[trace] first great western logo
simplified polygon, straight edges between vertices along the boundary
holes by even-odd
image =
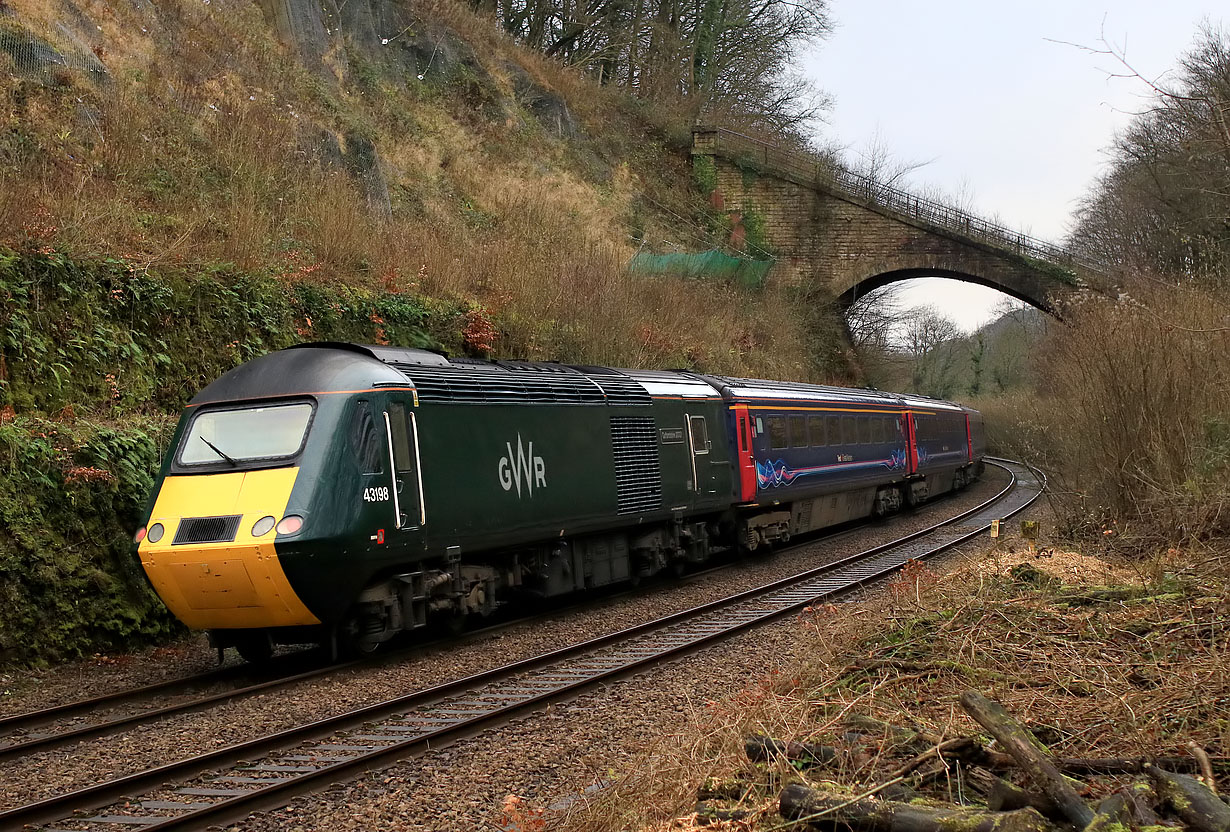
[[[534,488],[546,488],[545,462],[542,457],[534,455],[534,444],[531,440],[526,448],[519,433],[515,450],[511,442],[506,443],[506,454],[500,458],[498,465],[498,476],[501,487],[507,492],[515,489],[518,497],[521,497],[523,489],[529,497],[533,497]]]

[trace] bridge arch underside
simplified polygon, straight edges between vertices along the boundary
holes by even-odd
[[[1052,315],[1057,313],[1044,292],[1025,291],[1004,281],[956,270],[931,267],[909,267],[880,271],[857,280],[837,296],[838,308],[845,310],[857,300],[876,290],[893,283],[913,279],[935,277],[947,278],[989,287]]]

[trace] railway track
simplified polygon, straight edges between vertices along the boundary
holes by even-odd
[[[991,521],[1015,515],[1035,500],[1045,485],[1041,476],[1022,464],[1001,460],[993,462],[1011,473],[1011,483],[992,499],[960,515],[887,544],[768,585],[550,653],[275,734],[0,813],[0,830],[54,822],[54,830],[93,830],[127,828],[155,830],[197,829],[235,821],[255,811],[282,806],[292,798],[388,763],[469,736],[551,702],[570,698],[589,688],[694,651],[716,641],[787,615],[817,601],[853,591],[894,572],[909,561],[927,558],[970,540],[989,528]]]
[[[420,657],[445,642],[455,645],[487,636],[525,621],[524,615],[479,628],[459,637],[455,635],[393,650],[360,660],[339,663],[326,661],[319,651],[303,651],[283,656],[264,666],[240,665],[227,667],[131,689],[112,692],[93,698],[0,718],[0,764],[36,753],[114,734],[174,716],[203,711],[215,706],[322,678],[356,667],[375,668]],[[629,594],[638,590],[603,593],[600,597],[558,606],[556,613],[589,608]],[[807,539],[800,547],[839,540],[859,533],[866,525],[861,524]],[[675,583],[690,583],[727,568],[731,564],[720,564],[686,575]],[[530,615],[542,615],[540,609]]]

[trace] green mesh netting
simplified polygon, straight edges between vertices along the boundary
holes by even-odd
[[[748,288],[761,288],[774,261],[733,257],[717,250],[694,253],[651,254],[639,251],[628,264],[629,271],[647,274],[679,274],[694,277],[711,277],[728,279]]]

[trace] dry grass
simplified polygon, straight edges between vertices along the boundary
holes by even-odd
[[[1032,555],[1021,547],[974,560],[943,578],[922,569],[895,583],[889,596],[865,603],[817,609],[797,619],[796,666],[768,676],[725,701],[697,706],[690,722],[649,750],[631,774],[558,823],[558,827],[589,832],[690,829],[699,787],[735,795],[720,805],[753,813],[738,829],[768,829],[781,822],[772,803],[784,782],[802,781],[853,794],[884,780],[902,763],[892,734],[866,728],[868,718],[937,739],[979,735],[980,729],[958,706],[959,693],[973,687],[996,699],[1026,724],[1044,733],[1054,755],[1076,757],[1186,756],[1189,740],[1216,754],[1230,753],[1230,657],[1230,590],[1225,570],[1179,568],[1193,556],[1172,552],[1145,565],[1053,550]],[[745,758],[741,742],[748,733],[829,745],[848,751],[841,764],[799,771],[784,760],[752,767]],[[1086,602],[1091,586],[1138,587],[1135,601]],[[1024,561],[1051,577],[1034,584],[1015,579],[1009,569]],[[969,797],[962,782],[941,779],[932,789],[948,800]],[[1092,783],[1093,797],[1115,788],[1111,778]],[[847,735],[853,720],[862,720],[859,736]]]
[[[1065,326],[1056,328],[1042,349],[1035,375],[1043,386],[1038,392],[980,404],[987,416],[989,439],[1000,453],[1038,461],[1052,473],[1052,485],[1065,497],[1061,507],[1070,532],[1099,534],[1106,528],[1153,546],[1194,541],[1230,531],[1230,329],[1226,325],[1230,300],[1213,292],[1141,282],[1126,300],[1091,299],[1065,312]]]
[[[685,157],[674,158],[643,138],[654,128],[631,117],[626,100],[535,52],[524,51],[462,5],[438,0],[419,12],[461,34],[490,72],[498,95],[512,94],[503,61],[518,62],[543,88],[560,93],[590,136],[569,144],[522,124],[484,123],[444,92],[390,87],[358,96],[346,83],[317,79],[293,61],[266,26],[256,4],[172,2],[160,4],[156,25],[131,7],[79,0],[86,13],[98,21],[111,83],[101,87],[71,76],[58,88],[12,78],[0,82],[0,91],[13,106],[15,129],[0,142],[0,243],[20,248],[56,248],[87,256],[118,256],[142,264],[197,268],[224,263],[293,280],[387,287],[460,301],[494,318],[500,332],[494,348],[503,355],[640,366],[686,366],[713,371],[804,379],[817,377],[817,349],[785,289],[748,294],[726,285],[628,275],[623,268],[636,249],[629,230],[634,220],[653,235],[703,247],[708,231],[698,226]],[[333,141],[344,150],[350,135],[366,136],[379,148],[392,202],[392,217],[371,211],[360,183],[322,147]],[[13,7],[34,29],[52,32],[64,13],[45,0],[14,0]]]

